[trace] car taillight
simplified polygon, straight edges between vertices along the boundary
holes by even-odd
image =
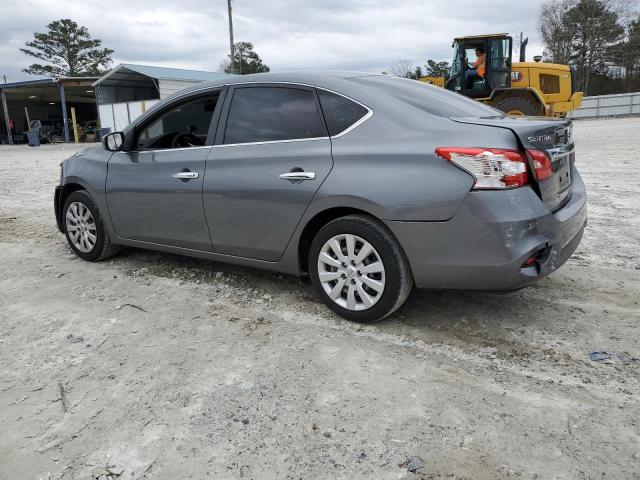
[[[550,159],[546,153],[538,150],[528,149],[527,154],[532,161],[535,176],[538,181],[541,181],[551,177],[553,173],[552,165]]]
[[[473,148],[439,147],[434,152],[439,156],[453,163],[474,176],[476,180],[472,189],[504,189],[522,187],[528,183],[527,160],[521,151],[513,150],[489,148]]]

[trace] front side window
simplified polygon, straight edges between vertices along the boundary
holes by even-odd
[[[136,145],[138,149],[152,149],[187,148],[205,145],[209,129],[218,97],[218,93],[186,102],[164,113],[158,118],[145,126],[138,136]]]
[[[311,90],[282,87],[246,87],[235,89],[229,111],[224,137],[224,144],[231,144],[300,139],[323,137],[327,135],[316,104],[315,93]]]
[[[368,110],[364,107],[342,96],[322,90],[318,90],[318,94],[329,132],[331,136],[337,135],[350,127],[367,114]]]

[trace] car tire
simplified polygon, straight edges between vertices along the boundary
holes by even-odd
[[[312,282],[324,303],[339,315],[351,321],[370,323],[382,320],[400,308],[407,298],[413,288],[413,279],[409,263],[399,243],[384,224],[367,215],[350,215],[333,220],[320,229],[313,240],[310,249],[308,266]]]
[[[65,227],[65,235],[70,246],[79,257],[85,260],[94,262],[103,260],[113,256],[121,250],[120,246],[112,243],[110,236],[102,216],[95,202],[87,191],[79,190],[68,195],[63,208],[62,217]]]
[[[513,97],[511,98],[506,98],[495,105],[496,108],[510,115],[521,116],[535,116],[541,114],[535,104],[527,99],[520,97]]]

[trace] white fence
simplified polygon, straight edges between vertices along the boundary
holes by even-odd
[[[580,108],[570,113],[569,117],[574,119],[583,118],[593,118],[609,116],[640,115],[640,92],[631,93],[608,95],[585,97]]]

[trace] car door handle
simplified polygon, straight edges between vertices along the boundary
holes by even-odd
[[[307,172],[302,171],[298,172],[291,172],[280,174],[279,178],[287,180],[291,180],[295,181],[296,180],[300,181],[305,180],[311,180],[316,178],[315,172]]]
[[[199,177],[199,173],[197,172],[177,172],[172,175],[173,178],[180,179],[194,179]]]

